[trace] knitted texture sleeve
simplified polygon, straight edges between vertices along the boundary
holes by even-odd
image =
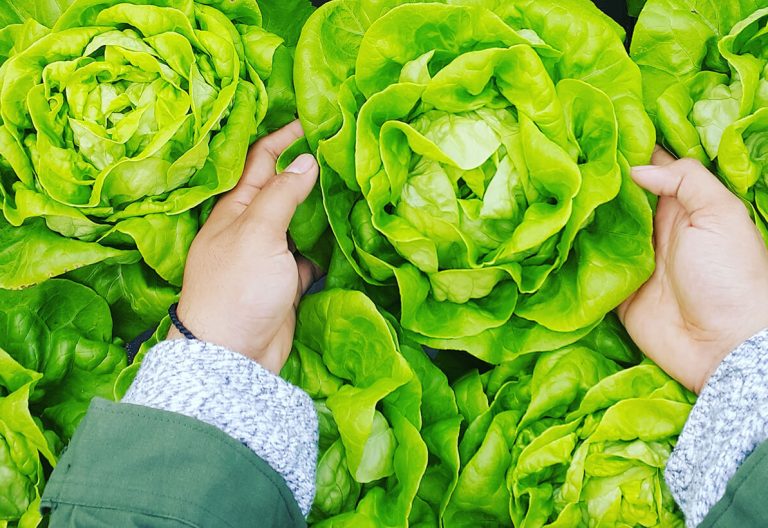
[[[283,477],[305,516],[309,513],[314,496],[318,443],[318,422],[313,402],[306,393],[242,355],[212,344],[194,340],[172,340],[159,343],[148,352],[134,381],[122,401],[186,415],[214,426],[246,445]]]
[[[694,527],[702,522],[710,509],[723,497],[728,482],[751,452],[768,438],[768,328],[746,341],[725,358],[704,387],[691,413],[675,448],[668,461],[665,478],[672,493],[685,515],[687,527]]]

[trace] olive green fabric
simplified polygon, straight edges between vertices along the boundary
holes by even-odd
[[[746,460],[729,482],[724,497],[711,509],[699,528],[743,528],[763,526],[768,525],[768,497],[766,497],[766,483],[768,479],[768,441],[761,444]]]
[[[92,404],[47,485],[42,502],[43,511],[52,512],[50,528],[78,527],[83,528],[111,526],[130,527],[279,527],[284,528],[306,526],[304,518],[284,480],[265,462],[246,447],[214,427],[185,416],[126,403],[116,403],[96,399]]]

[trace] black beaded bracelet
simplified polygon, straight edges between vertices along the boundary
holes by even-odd
[[[177,310],[178,303],[173,303],[169,308],[168,313],[170,317],[172,323],[177,330],[186,338],[190,340],[198,340],[195,335],[186,328],[180,321],[178,317]]]

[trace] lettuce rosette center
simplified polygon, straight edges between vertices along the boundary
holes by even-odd
[[[653,133],[646,117],[627,124],[628,115],[643,115],[639,95],[620,93],[603,78],[575,65],[570,48],[534,7],[528,19],[508,9],[478,5],[405,4],[391,9],[372,21],[352,48],[357,52],[344,79],[336,67],[328,75],[336,90],[336,108],[318,110],[317,100],[307,100],[317,82],[301,76],[302,59],[316,70],[316,40],[345,14],[342,3],[333,3],[315,13],[299,43],[296,75],[298,103],[308,137],[320,160],[323,197],[333,234],[349,266],[372,287],[398,284],[401,324],[425,343],[441,348],[460,348],[497,363],[489,354],[508,355],[570,343],[582,336],[647,278],[654,264],[650,242],[651,214],[646,197],[629,179],[629,162],[647,161]],[[590,11],[584,23],[602,29],[608,48],[627,71],[616,74],[640,80],[609,23]],[[483,343],[513,330],[517,335],[506,352],[492,352]],[[595,61],[607,60],[594,49]]]

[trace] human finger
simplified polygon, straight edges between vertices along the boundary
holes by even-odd
[[[258,193],[275,175],[275,166],[278,158],[284,150],[304,134],[299,121],[296,120],[275,132],[263,138],[254,144],[249,151],[243,174],[235,188],[221,198],[212,212],[209,221],[214,223],[231,221],[238,216],[242,214]]]
[[[317,180],[319,169],[314,157],[309,154],[302,154],[282,173],[273,177],[263,188],[249,205],[244,215],[244,220],[260,230],[278,238],[284,238],[291,220],[297,208],[308,196]]]
[[[273,133],[261,139],[252,146],[248,154],[244,176],[249,178],[248,183],[256,185],[260,190],[276,173],[275,166],[278,159],[284,150],[304,135],[304,133],[299,120],[295,120]]]
[[[716,208],[732,204],[736,199],[717,179],[712,173],[696,160],[686,158],[661,166],[651,165],[632,168],[632,178],[639,185],[653,194],[675,198],[683,207],[689,215],[708,208]]]

